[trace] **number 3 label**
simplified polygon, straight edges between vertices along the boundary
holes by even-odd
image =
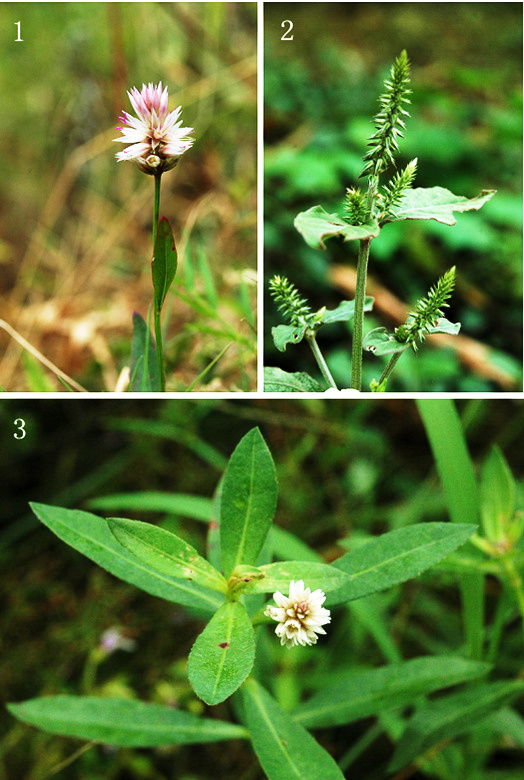
[[[285,27],[285,25],[288,25],[287,29],[280,39],[283,41],[292,41],[294,36],[290,33],[293,28],[293,22],[289,20],[286,20],[281,23],[281,27]]]
[[[14,425],[17,426],[17,432],[13,434],[15,439],[22,439],[26,436],[25,424],[25,420],[19,418],[14,421]]]

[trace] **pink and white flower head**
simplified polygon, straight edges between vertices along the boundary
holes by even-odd
[[[280,638],[281,644],[289,648],[299,644],[304,646],[317,643],[317,634],[326,634],[322,626],[331,622],[330,611],[322,606],[326,597],[322,590],[318,589],[311,593],[310,588],[304,588],[304,581],[290,581],[289,598],[278,591],[274,593],[273,598],[278,607],[268,606],[263,613],[278,622],[275,632]]]
[[[135,117],[124,111],[120,119],[126,127],[117,127],[122,133],[122,137],[113,140],[120,143],[131,144],[126,149],[116,154],[117,161],[133,160],[143,172],[152,175],[162,173],[175,167],[182,153],[191,147],[194,141],[189,135],[194,132],[192,128],[182,127],[180,118],[181,106],[169,113],[168,108],[168,90],[160,83],[156,86],[151,83],[147,86],[143,84],[141,92],[135,86],[127,93],[137,117]]]

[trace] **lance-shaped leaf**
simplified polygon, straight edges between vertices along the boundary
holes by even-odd
[[[305,372],[300,372],[290,373],[276,367],[265,367],[264,372],[264,392],[324,392],[327,388]]]
[[[407,190],[398,206],[391,209],[391,213],[386,221],[397,221],[407,219],[420,219],[425,220],[432,219],[447,225],[453,225],[457,222],[452,212],[462,212],[479,209],[492,198],[497,190],[482,190],[479,195],[471,199],[455,195],[445,188],[438,187],[430,188],[416,188]]]
[[[276,590],[288,592],[291,580],[297,581],[302,580],[305,586],[313,590],[320,589],[325,592],[333,591],[343,586],[348,579],[348,575],[331,565],[307,561],[307,562],[288,561],[284,562],[278,562],[258,567],[240,566],[236,567],[230,578],[230,586],[236,587],[234,583],[238,582],[238,589],[245,593],[262,593],[275,592]]]
[[[203,743],[229,739],[244,738],[248,735],[243,727],[218,720],[199,717],[190,713],[156,704],[120,699],[101,697],[82,697],[60,695],[33,699],[20,703],[7,705],[8,710],[18,719],[35,726],[49,733],[95,741],[110,745],[130,747],[149,747],[165,745]]]
[[[220,506],[220,538],[223,569],[227,578],[235,566],[242,564],[254,564],[267,536],[275,512],[277,496],[277,485],[274,464],[268,448],[258,428],[254,428],[243,437],[231,456],[223,478]]]
[[[130,392],[158,392],[160,388],[157,357],[155,344],[149,329],[139,313],[133,312],[133,333],[130,372]]]
[[[344,776],[331,755],[318,744],[315,739],[280,706],[262,686],[250,677],[241,688],[243,718],[251,734],[253,747],[268,780],[343,780]]]
[[[146,564],[150,571],[195,583],[209,589],[224,593],[227,591],[227,584],[225,579],[205,558],[201,557],[195,549],[185,541],[169,531],[148,523],[120,518],[108,518],[107,522],[111,531],[121,545],[139,560]]]
[[[204,630],[195,641],[188,660],[188,671],[189,679],[197,695],[209,705],[213,705],[225,700],[240,686],[250,672],[254,662],[255,650],[254,629],[243,605],[239,602],[226,602],[214,615]]]
[[[378,356],[386,355],[404,351],[410,346],[410,342],[399,341],[396,337],[394,333],[390,333],[383,327],[379,327],[368,332],[364,338],[363,345],[365,349]],[[426,326],[426,335],[439,334],[457,335],[461,327],[461,323],[453,323],[444,318],[439,318],[435,324]]]
[[[444,523],[429,522],[396,529],[380,536],[336,560],[332,565],[341,569],[349,575],[349,580],[341,589],[330,594],[325,602],[330,606],[365,596],[415,577],[445,557],[461,545],[465,543],[477,527],[472,524]]]
[[[171,227],[168,219],[164,217],[159,222],[156,238],[152,266],[152,275],[154,291],[154,304],[157,311],[161,310],[167,294],[176,274],[177,268],[177,252]]]
[[[308,245],[316,249],[325,249],[324,239],[334,236],[341,236],[346,241],[378,237],[380,230],[379,226],[374,220],[362,225],[354,226],[347,223],[337,214],[329,214],[320,206],[315,206],[304,212],[299,213],[295,219],[294,224],[296,228],[301,234]]]
[[[516,696],[524,691],[524,681],[514,681],[510,682],[496,682],[474,687],[473,689],[450,695],[421,707],[410,720],[398,743],[388,771],[395,772],[425,752],[438,742],[455,737],[470,731],[482,720],[498,710]]]
[[[62,540],[117,577],[138,587],[147,592],[164,599],[210,612],[214,612],[224,601],[223,596],[199,585],[151,570],[121,545],[110,531],[106,520],[87,512],[32,503],[31,507],[36,516]]]
[[[474,679],[486,674],[491,668],[489,664],[451,656],[429,656],[412,659],[405,662],[387,665],[381,668],[355,672],[349,676],[343,675],[331,685],[321,690],[293,712],[293,718],[307,728],[323,727],[347,724],[388,710],[406,705],[421,696],[443,688]]]

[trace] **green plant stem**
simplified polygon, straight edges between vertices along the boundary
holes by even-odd
[[[306,333],[305,337],[313,353],[324,378],[331,388],[338,389],[336,384],[330,372],[326,362],[318,346],[315,335],[312,333]]]
[[[361,390],[362,376],[362,353],[364,309],[369,251],[371,239],[367,238],[360,241],[359,252],[357,264],[357,275],[355,297],[354,320],[352,354],[351,385],[351,389]]]
[[[380,377],[378,384],[381,385],[384,381],[388,379],[395,367],[400,357],[404,353],[398,352],[391,357],[386,366]]]
[[[161,325],[161,310],[154,304],[154,325],[159,379],[160,391],[165,393],[165,374],[163,354],[162,332]],[[160,202],[161,172],[154,175],[155,184],[154,203],[153,228],[153,252],[155,251],[155,247],[159,221]]]

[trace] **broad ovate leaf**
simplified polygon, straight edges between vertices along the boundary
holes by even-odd
[[[391,209],[391,214],[386,221],[397,221],[407,219],[418,219],[425,220],[432,219],[447,225],[457,224],[453,212],[462,212],[479,209],[492,198],[497,190],[482,190],[479,195],[471,199],[455,195],[445,188],[437,187],[428,188],[413,188],[406,191],[399,205]]]
[[[329,214],[320,206],[315,206],[297,215],[294,222],[295,227],[301,234],[308,245],[316,249],[325,249],[324,239],[334,236],[341,236],[345,241],[352,240],[358,240],[377,237],[380,231],[380,227],[376,222],[372,221],[363,225],[355,226],[348,224],[337,214]]]
[[[254,629],[243,605],[238,602],[225,602],[212,618],[204,630],[198,637],[194,644],[188,659],[188,671],[189,679],[197,695],[209,705],[213,705],[225,700],[241,685],[250,672],[254,662],[255,650],[255,642]]]
[[[290,373],[276,367],[265,367],[264,372],[264,392],[292,392],[296,393],[313,392],[325,392],[326,386],[321,384],[311,376],[305,372],[300,372]]]

